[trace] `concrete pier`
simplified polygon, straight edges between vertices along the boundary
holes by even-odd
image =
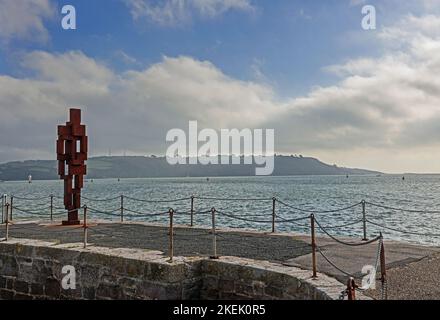
[[[272,264],[284,269],[301,270],[311,275],[311,255],[310,236],[303,235],[263,233],[249,230],[226,229],[218,228],[217,233],[217,252],[220,257],[227,257],[229,262],[236,257],[238,262],[241,258],[249,264],[253,261],[257,264],[268,264],[263,269]],[[388,296],[392,299],[440,299],[438,288],[438,281],[432,281],[436,275],[433,268],[440,266],[440,248],[415,245],[385,240],[387,270],[389,277]],[[168,228],[161,225],[141,223],[116,223],[105,221],[92,221],[89,226],[88,240],[90,248],[123,248],[155,251],[167,259],[169,238]],[[377,253],[377,243],[359,247],[346,247],[326,237],[317,237],[317,244],[329,259],[344,271],[361,278],[363,265],[374,265]],[[83,228],[61,226],[55,223],[28,222],[15,224],[10,227],[9,236],[13,239],[34,239],[62,245],[83,242]],[[212,236],[209,228],[176,226],[174,230],[174,256],[195,259],[205,259],[212,255]],[[348,276],[330,265],[321,255],[317,253],[318,272],[338,280],[342,288]],[[366,293],[371,297],[378,298],[378,290],[373,290]],[[4,225],[0,229],[0,237],[4,236]],[[360,239],[343,239],[352,242],[360,242]],[[417,271],[417,276],[408,276]]]

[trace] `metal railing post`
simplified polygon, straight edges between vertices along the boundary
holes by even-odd
[[[276,210],[275,212],[276,208],[276,199],[275,197],[271,200],[273,201],[272,206],[272,233],[275,233],[276,229],[275,231],[275,228]]]
[[[169,210],[169,262],[171,263],[173,262],[174,250],[174,237],[173,221],[174,211],[171,207]]]
[[[13,221],[13,201],[14,197],[12,195],[10,198],[10,220]]]
[[[388,297],[387,292],[387,282],[386,265],[385,250],[383,240],[382,233],[380,233],[381,242],[380,257],[381,277],[381,286],[382,284],[381,292],[381,296],[382,300],[387,300]]]
[[[6,230],[5,237],[5,241],[8,241],[9,237],[9,205],[10,204],[6,203],[6,219],[5,224]]]
[[[84,239],[84,246],[82,247],[86,248],[87,246],[87,235],[88,237],[87,230],[88,229],[87,222],[87,206],[85,205],[83,210],[84,214],[83,212],[84,217],[83,218],[83,223]]]
[[[366,204],[365,200],[362,200],[361,205],[362,203],[362,213],[363,219],[362,217],[363,225],[363,241],[367,241],[368,240],[367,238],[366,221]]]
[[[121,208],[120,206],[120,216],[121,222],[124,222],[124,197],[122,194],[120,197]]]
[[[347,287],[346,291],[348,299],[349,300],[351,301],[356,300],[356,290],[357,286],[353,277],[350,277],[347,283]]]
[[[190,226],[193,227],[194,217],[194,196],[191,196],[191,211]]]
[[[53,221],[53,196],[51,193],[50,198],[50,220]]]
[[[216,232],[216,224],[215,217],[216,209],[214,208],[211,209],[212,221],[212,226],[213,244],[213,255],[209,258],[212,259],[217,259],[219,258],[217,254],[217,246],[216,237],[217,239]]]
[[[311,223],[311,234],[312,254],[312,265],[313,275],[313,279],[316,279],[317,277],[316,255],[316,248],[315,229],[315,221],[314,214],[312,214],[310,215]]]
[[[6,200],[5,202],[6,194],[5,194],[3,195],[2,196],[1,211],[2,215],[1,222],[3,224],[5,220],[4,217],[5,208]]]

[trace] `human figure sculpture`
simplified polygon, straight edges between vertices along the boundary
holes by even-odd
[[[88,144],[88,139],[86,135],[86,126],[81,124],[81,109],[70,109],[70,120],[64,125],[58,125],[58,132],[57,149],[58,171],[60,178],[64,180],[64,205],[68,213],[68,219],[62,222],[63,225],[76,225],[80,224],[78,210],[81,206],[81,190],[84,184],[84,175],[86,175],[86,168],[85,161],[87,160]]]

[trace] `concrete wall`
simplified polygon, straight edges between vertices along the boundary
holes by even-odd
[[[198,259],[185,261],[176,259],[176,263],[169,264],[160,252],[123,249],[111,249],[94,247],[83,251],[81,244],[59,245],[40,241],[12,240],[7,243],[0,243],[0,298],[5,299],[136,299],[191,299],[199,297],[200,264],[196,263]],[[61,273],[63,265],[73,265],[76,270],[77,286],[76,290],[62,290],[61,285],[61,280],[65,274]]]
[[[252,299],[275,300],[279,299],[286,300],[330,300],[339,298],[341,291],[345,289],[343,285],[335,279],[319,274],[317,279],[311,279],[311,271],[262,261],[257,261],[246,259],[239,259],[232,257],[225,257],[220,260],[205,260],[202,264],[202,282],[201,297],[205,299]]]
[[[58,245],[54,243],[32,240],[14,239],[0,243],[0,299],[176,299],[180,300],[197,299],[337,299],[344,286],[334,279],[321,274],[318,280],[310,279],[311,272],[296,268],[283,266],[273,263],[230,257],[223,257],[217,261],[198,257],[192,258],[177,257],[173,263],[169,263],[161,252],[135,249],[115,249],[95,247],[82,248],[82,244],[70,244]],[[76,290],[63,290],[60,282],[64,276],[61,271],[64,265],[75,266],[77,285]]]

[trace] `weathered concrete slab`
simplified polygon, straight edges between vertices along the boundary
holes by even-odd
[[[337,243],[329,238],[321,237],[317,239],[317,244],[321,249],[325,256],[329,258],[332,262],[343,270],[358,277],[362,276],[362,267],[366,265],[375,265],[379,245],[375,243],[359,247],[350,247]],[[440,253],[440,248],[436,247],[430,247],[385,240],[386,262],[389,269],[406,265],[412,262],[418,261],[435,253]],[[348,276],[336,269],[329,263],[318,253],[317,258],[319,271],[334,276],[343,282]],[[285,262],[285,264],[299,267],[311,270],[311,253],[290,259]],[[304,236],[298,236],[297,239],[310,243],[310,237]],[[360,242],[359,239],[353,239],[341,238],[348,242]]]

